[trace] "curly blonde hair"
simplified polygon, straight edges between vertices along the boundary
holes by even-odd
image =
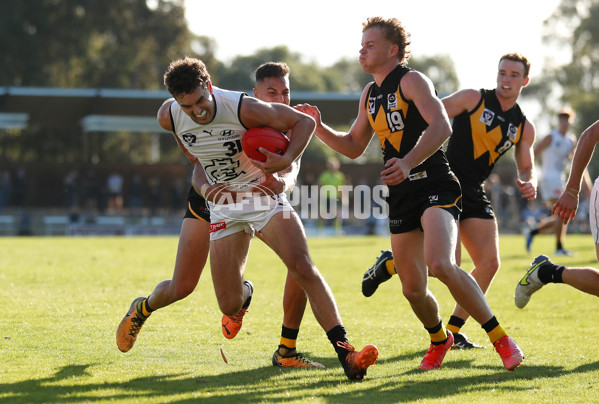
[[[398,56],[399,63],[403,66],[407,65],[411,52],[409,48],[410,44],[410,35],[402,24],[397,18],[370,17],[363,23],[362,32],[374,27],[379,28],[386,39],[398,46]]]

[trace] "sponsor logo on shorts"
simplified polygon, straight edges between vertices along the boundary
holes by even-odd
[[[427,174],[426,170],[420,172],[411,174],[408,176],[409,180],[409,181],[413,181],[427,178]]]
[[[215,223],[211,223],[210,226],[209,232],[212,233],[217,232],[217,231],[226,229],[226,223],[224,222],[219,222]]]

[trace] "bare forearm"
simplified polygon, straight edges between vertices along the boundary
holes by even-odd
[[[364,145],[360,143],[353,137],[346,133],[337,131],[326,125],[322,124],[317,127],[315,134],[321,141],[334,150],[347,157],[354,159],[362,155],[367,145]]]
[[[314,131],[315,123],[311,118],[299,120],[291,129],[291,137],[290,142],[285,153],[291,160],[291,164],[298,159],[304,151],[308,144]]]
[[[442,120],[437,123],[434,123],[429,126],[422,135],[415,147],[403,158],[409,164],[411,168],[416,167],[433,154],[440,148],[451,133],[451,129]]]
[[[590,139],[590,137],[586,137],[582,135],[575,152],[574,158],[572,164],[570,175],[568,180],[567,187],[577,189],[575,190],[580,190],[583,173],[586,169],[592,157],[596,143],[595,143],[594,139]]]

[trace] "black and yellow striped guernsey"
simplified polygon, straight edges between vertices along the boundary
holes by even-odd
[[[514,145],[520,141],[526,119],[518,104],[506,111],[502,111],[494,89],[490,90],[481,89],[482,98],[472,112],[465,112],[455,117],[452,124],[453,132],[449,141],[446,153],[452,170],[462,182],[482,184],[486,180],[498,159]]]
[[[413,102],[406,100],[401,90],[400,83],[402,77],[412,69],[398,65],[384,80],[380,87],[374,82],[369,90],[365,106],[371,126],[377,135],[382,147],[384,162],[394,157],[401,158],[413,149],[428,124],[423,118]],[[452,176],[445,154],[440,148],[422,163],[411,170],[409,179],[397,185],[389,187],[391,192],[407,192],[416,187],[424,186],[432,181]]]

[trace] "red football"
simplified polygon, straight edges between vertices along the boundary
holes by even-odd
[[[242,144],[242,148],[246,155],[250,158],[261,161],[266,161],[266,156],[257,150],[261,147],[276,154],[282,155],[286,150],[289,140],[284,134],[277,130],[267,127],[254,127],[246,131],[241,140]]]

